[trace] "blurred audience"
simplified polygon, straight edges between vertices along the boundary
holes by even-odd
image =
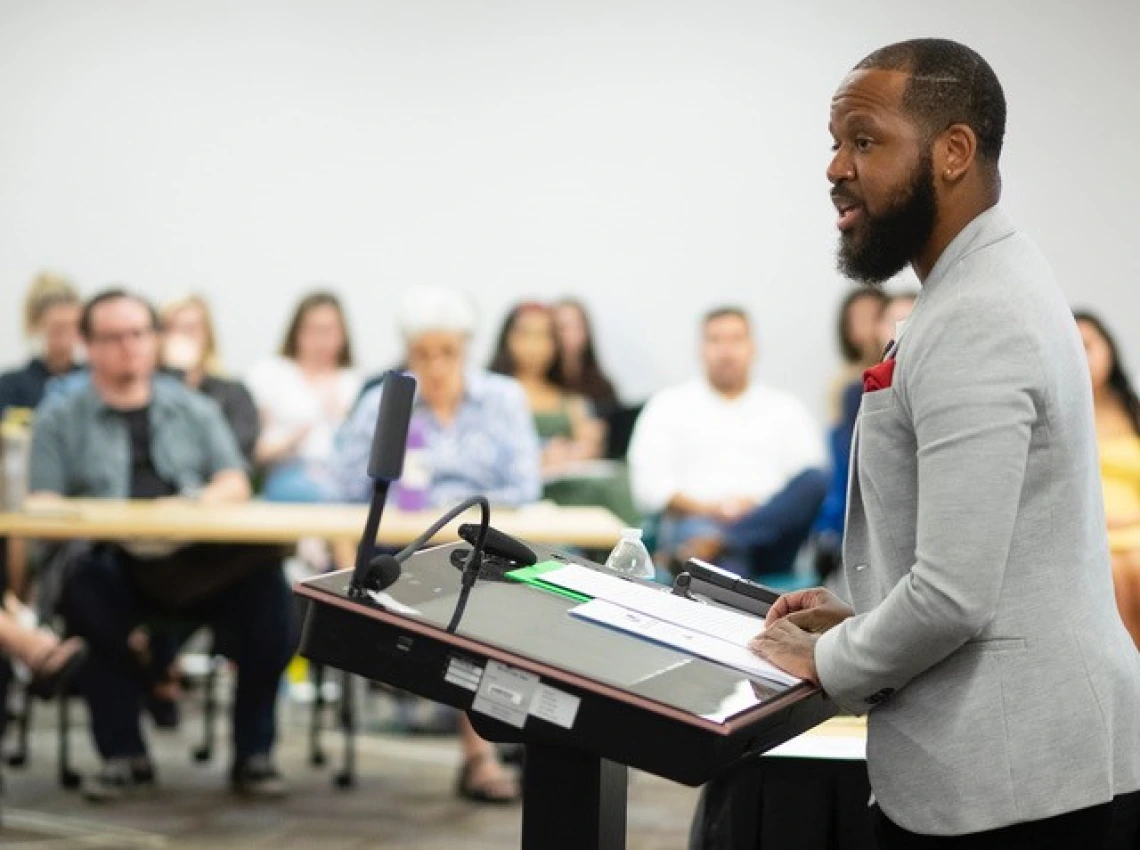
[[[890,296],[884,305],[879,317],[878,326],[878,344],[880,355],[885,354],[887,348],[891,342],[897,340],[902,333],[906,322],[914,308],[918,298],[918,293],[907,291]]]
[[[605,416],[619,405],[619,399],[613,384],[602,368],[598,360],[591,321],[585,306],[581,301],[573,298],[563,298],[553,306],[559,357],[558,383],[569,392],[582,396],[591,403],[597,416]]]
[[[628,523],[636,525],[641,521],[629,492],[628,477],[623,465],[601,462],[605,440],[605,424],[594,416],[589,400],[561,386],[563,370],[555,329],[554,310],[542,304],[527,302],[512,308],[504,322],[490,366],[492,372],[513,377],[522,385],[542,447],[542,471],[545,483],[544,496],[561,505],[600,505],[608,508]]]
[[[399,314],[399,327],[406,346],[406,364],[418,382],[414,414],[426,432],[431,504],[443,507],[475,494],[484,494],[493,503],[514,506],[538,500],[540,493],[540,451],[523,390],[516,380],[469,366],[468,345],[475,328],[475,312],[470,302],[460,293],[445,288],[423,287],[406,291]],[[342,499],[363,502],[371,497],[372,483],[365,473],[384,387],[382,383],[364,396],[341,431],[332,465]],[[459,719],[463,762],[457,785],[459,795],[478,802],[508,802],[520,797],[518,780],[499,760],[492,745],[478,737],[465,714]],[[353,554],[350,548],[337,555],[342,563],[351,563]]]
[[[535,501],[540,497],[540,469],[538,440],[528,411],[525,393],[517,381],[468,365],[468,344],[475,327],[475,311],[464,295],[453,290],[424,286],[405,292],[398,321],[406,349],[405,363],[419,383],[413,419],[425,427],[430,465],[430,502],[443,507],[476,493],[485,494],[493,503],[515,506]],[[364,396],[341,431],[331,465],[340,498],[362,502],[371,496],[371,482],[365,473],[383,390],[382,383]]]
[[[272,547],[208,544],[179,546],[150,543],[95,544],[73,567],[59,603],[71,631],[87,640],[92,651],[79,683],[87,700],[95,743],[103,768],[85,782],[84,793],[91,800],[111,800],[155,784],[155,770],[142,736],[139,719],[141,700],[167,672],[131,639],[137,627],[155,617],[211,626],[239,670],[233,714],[234,759],[230,777],[235,792],[272,797],[285,791],[271,756],[276,733],[275,702],[279,679],[290,657],[291,598],[281,572],[280,553]],[[157,499],[183,498],[223,504],[246,501],[251,493],[241,453],[217,406],[169,377],[157,373],[157,316],[146,300],[122,290],[106,290],[86,303],[79,324],[89,354],[90,380],[40,410],[34,427],[29,469],[31,500],[49,501],[57,496]]]
[[[704,317],[700,336],[704,377],[660,392],[650,400],[636,425],[629,454],[633,489],[638,506],[647,514],[661,514],[657,551],[675,571],[689,556],[710,560],[745,576],[789,572],[809,531],[827,487],[825,454],[819,428],[802,403],[790,394],[758,383],[751,379],[756,353],[749,316],[740,308],[727,307],[711,311]]]
[[[78,327],[81,305],[78,293],[70,281],[60,275],[44,272],[34,279],[26,295],[24,307],[24,332],[32,351],[32,357],[23,367],[0,375],[0,419],[9,408],[34,409],[43,398],[48,380],[79,369],[80,337]]]
[[[863,370],[879,362],[884,352],[879,339],[879,325],[883,310],[890,298],[882,289],[862,287],[851,290],[844,299],[838,312],[837,333],[842,364],[829,390],[829,414],[834,425],[844,421],[843,395],[856,381],[861,387]]]
[[[1129,379],[1116,342],[1101,319],[1089,312],[1076,312],[1076,319],[1088,359],[1094,402],[1105,508],[1116,598],[1121,616],[1135,643],[1140,647],[1140,401]]]
[[[318,291],[303,298],[295,311],[278,355],[255,365],[246,379],[261,416],[261,432],[256,445],[256,461],[266,469],[261,493],[267,500],[293,502],[324,501],[335,490],[328,471],[335,435],[351,408],[361,386],[361,378],[354,366],[351,343],[344,311],[336,295]]]
[[[604,424],[594,417],[588,401],[582,396],[568,390],[560,384],[562,369],[552,310],[541,303],[526,302],[511,309],[502,326],[489,371],[515,378],[523,386],[539,437],[543,441],[542,462],[543,473],[558,472],[578,462],[597,459],[601,456],[604,440]]]
[[[167,371],[180,378],[188,388],[196,390],[217,403],[232,431],[249,469],[253,468],[255,450],[260,428],[258,412],[251,395],[241,382],[225,378],[219,356],[213,320],[208,304],[201,296],[191,295],[165,304],[160,313],[161,331],[161,366]]]

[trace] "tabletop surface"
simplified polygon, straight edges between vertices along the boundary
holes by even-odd
[[[0,535],[44,539],[156,539],[174,541],[262,543],[290,543],[306,537],[356,542],[364,525],[368,506],[355,504],[290,504],[255,501],[235,504],[204,504],[190,500],[122,500],[68,498],[28,504],[21,512],[0,513]],[[492,525],[508,534],[534,541],[608,549],[618,541],[623,523],[607,509],[596,507],[565,507],[541,503],[517,509],[491,508]],[[437,510],[409,513],[386,508],[380,527],[379,543],[389,545],[403,545],[417,538],[443,511]],[[458,523],[476,521],[479,513],[475,510],[452,523],[435,540],[439,542],[456,540]]]

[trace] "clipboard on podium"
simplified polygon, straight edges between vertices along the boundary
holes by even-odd
[[[382,593],[350,594],[351,569],[312,578],[295,585],[294,592],[306,604],[300,652],[312,661],[392,685],[468,712],[478,733],[488,740],[526,744],[521,846],[527,850],[619,850],[625,846],[627,768],[636,768],[695,787],[825,721],[836,709],[817,688],[805,682],[776,682],[673,647],[609,628],[570,613],[582,599],[507,578],[520,565],[487,555],[458,624],[448,630],[460,593],[460,569],[471,548],[462,542],[422,550],[404,561],[402,576]],[[763,615],[764,599],[724,585],[732,582],[692,563],[671,594],[701,604]],[[599,564],[540,545],[526,543],[539,560],[607,573]],[[671,589],[627,579],[669,597]]]

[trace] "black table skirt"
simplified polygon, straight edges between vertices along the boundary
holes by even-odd
[[[764,757],[742,767],[704,786],[692,826],[689,850],[874,850],[875,846],[868,807],[870,790],[865,761]],[[1139,850],[1140,840],[1140,795],[1132,794],[1118,799],[1107,850]]]
[[[690,850],[874,850],[869,811],[870,788],[865,761],[765,757],[740,767],[705,786],[693,821]]]

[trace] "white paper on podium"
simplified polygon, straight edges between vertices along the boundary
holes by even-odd
[[[662,587],[650,587],[579,565],[569,565],[543,574],[541,581],[581,593],[594,599],[601,599],[666,622],[740,646],[746,646],[751,639],[764,631],[764,621],[760,618],[677,596]]]
[[[645,614],[601,598],[597,598],[570,609],[570,614],[693,654],[749,674],[782,684],[794,685],[802,681],[751,653],[745,646],[717,638],[705,633]],[[678,599],[693,607],[703,607],[689,601]]]

